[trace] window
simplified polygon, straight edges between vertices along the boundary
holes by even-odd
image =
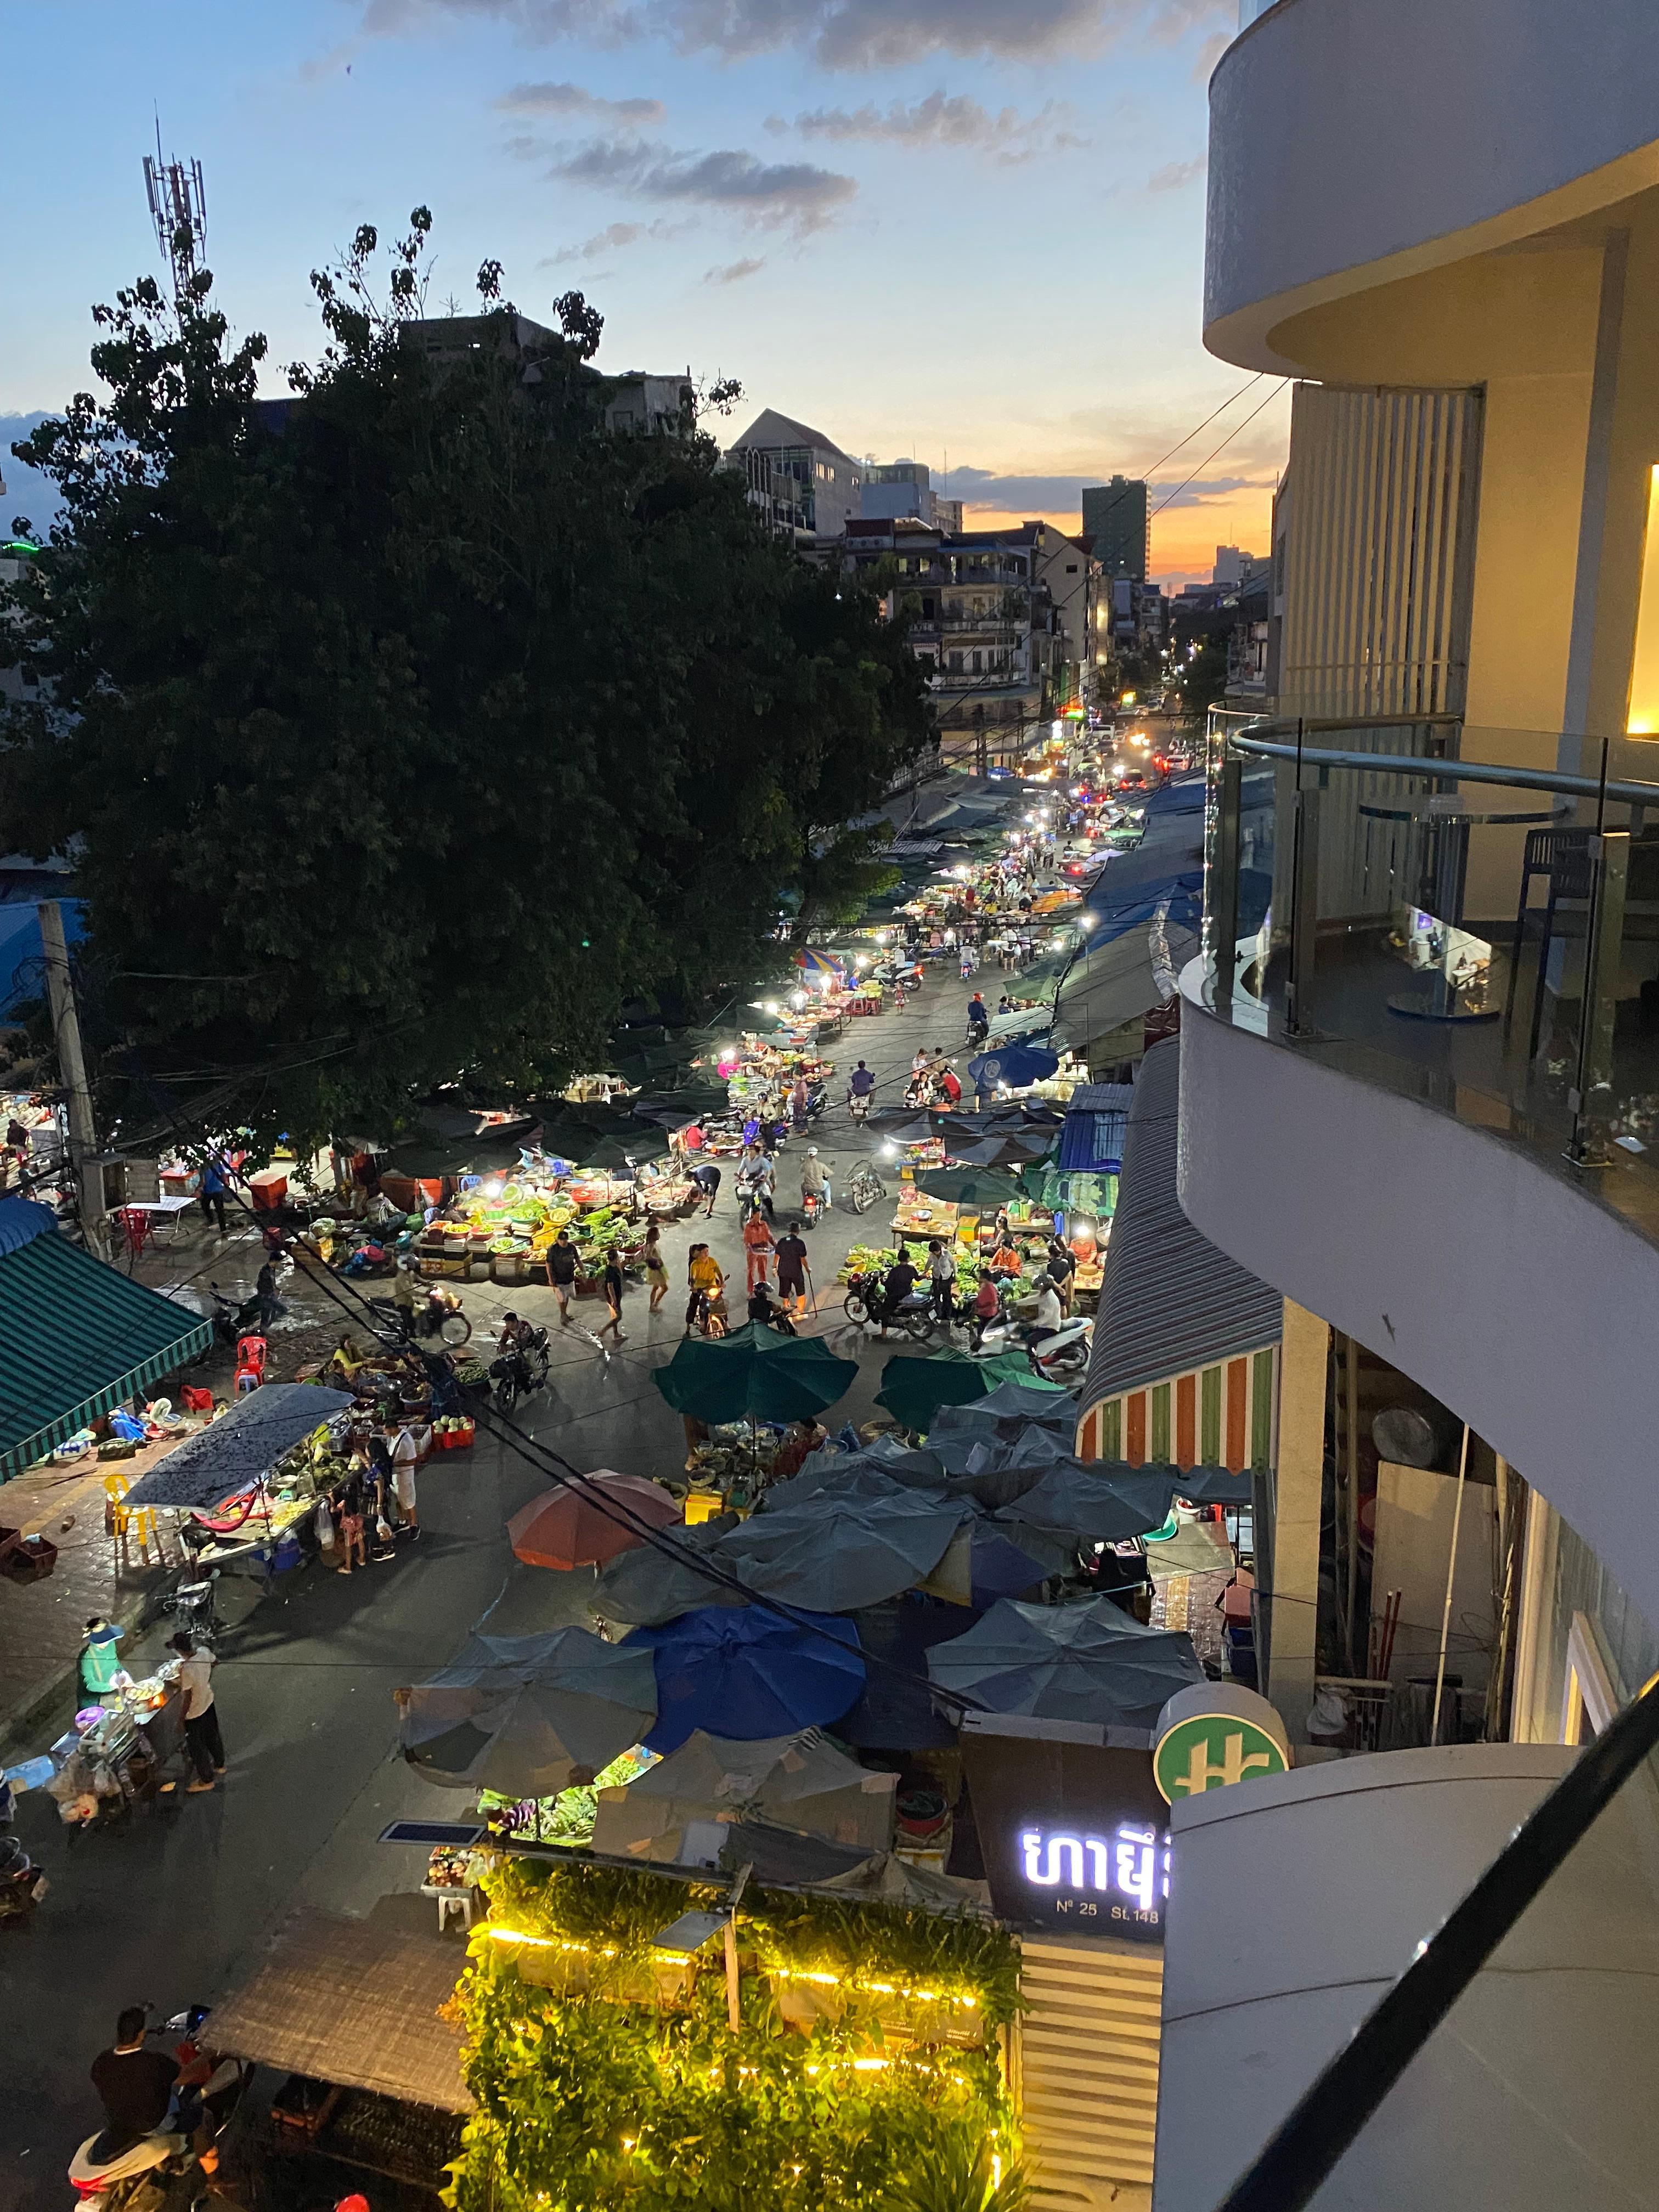
[[[1078,571],[1078,564],[1074,563],[1066,564],[1066,574],[1076,574]]]
[[[951,650],[949,659],[950,670],[952,674],[962,674],[963,666],[963,655],[960,650]]]
[[[983,656],[980,649],[974,649],[971,654],[970,672],[977,675],[982,672]]]

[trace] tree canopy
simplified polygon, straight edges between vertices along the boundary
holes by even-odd
[[[428,216],[417,210],[376,299],[377,235],[366,226],[335,267],[313,275],[327,339],[319,361],[289,369],[290,400],[258,399],[264,338],[234,339],[204,271],[173,301],[147,278],[99,309],[92,366],[101,382],[16,450],[60,487],[65,514],[9,598],[28,688],[0,722],[0,808],[14,848],[75,851],[88,915],[94,1024],[147,1083],[213,1081],[235,1118],[305,1135],[404,1119],[411,1091],[459,1076],[527,1093],[600,1056],[621,1006],[638,996],[690,1013],[754,985],[787,899],[803,926],[854,912],[881,872],[872,840],[848,828],[927,742],[923,683],[902,634],[850,580],[816,571],[768,535],[711,439],[688,419],[675,435],[607,431],[597,313],[575,293],[556,303],[562,335],[540,334],[501,301],[498,265],[480,270],[480,319],[450,325],[422,318]]]

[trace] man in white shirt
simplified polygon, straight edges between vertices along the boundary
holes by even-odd
[[[187,1752],[197,1770],[197,1778],[186,1786],[190,1794],[210,1790],[225,1771],[226,1757],[211,1682],[214,1655],[204,1647],[198,1647],[187,1632],[180,1631],[170,1639],[170,1648],[180,1657],[179,1682],[185,1698],[185,1730]]]
[[[1036,1323],[1032,1334],[1033,1341],[1040,1341],[1055,1333],[1062,1324],[1063,1312],[1059,1294],[1052,1279],[1045,1274],[1041,1282],[1036,1298]]]
[[[953,1295],[957,1270],[953,1252],[949,1243],[942,1239],[930,1240],[928,1271],[935,1313],[940,1322],[948,1324],[953,1317]]]

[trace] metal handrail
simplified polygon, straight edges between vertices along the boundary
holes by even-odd
[[[1659,805],[1659,783],[1637,784],[1547,770],[1399,754],[1355,752],[1274,742],[1242,732],[1225,736],[1226,748],[1249,756],[1357,772],[1409,775],[1444,783],[1467,781],[1556,793],[1565,796],[1598,797],[1639,806]],[[1362,726],[1389,726],[1380,720]]]

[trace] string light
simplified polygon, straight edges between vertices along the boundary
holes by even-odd
[[[844,1977],[830,1972],[791,1968],[763,1960],[762,1971],[774,1978],[848,1990],[855,1994],[868,1994],[928,2003],[951,2003],[970,2010],[978,2008],[978,2000],[974,1996],[939,1990]],[[566,1953],[610,1958],[619,1955],[619,1946],[595,1946],[586,1942],[547,1937],[526,1931],[490,1925],[484,1931],[491,1941],[555,1949]],[[663,1951],[657,1954],[662,1960],[684,1963],[694,1955],[689,1952]]]

